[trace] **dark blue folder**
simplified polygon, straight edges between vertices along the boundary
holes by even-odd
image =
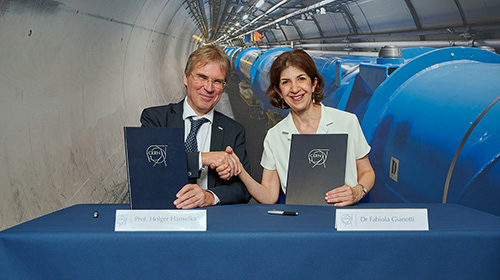
[[[184,185],[188,183],[186,157],[184,145],[184,128],[170,127],[155,128],[137,127],[125,127],[124,130],[130,203],[132,209],[175,209],[173,202],[176,198],[176,194]]]
[[[291,144],[285,204],[312,205],[331,205],[326,202],[324,198],[327,192],[337,187],[343,186],[345,181],[345,176],[348,134],[293,134]]]

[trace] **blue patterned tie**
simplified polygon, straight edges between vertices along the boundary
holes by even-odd
[[[197,133],[202,124],[209,121],[208,119],[204,118],[202,118],[195,120],[192,118],[190,118],[191,124],[191,129],[186,139],[185,144],[185,149],[186,153],[192,152],[196,152],[198,151],[197,140]],[[197,179],[193,178],[191,178],[190,180],[189,178],[189,183],[194,184],[196,183]]]
[[[191,124],[191,129],[186,139],[185,144],[185,151],[188,152],[194,152],[198,151],[197,143],[197,139],[196,136],[198,131],[202,124],[208,121],[208,119],[204,118],[202,118],[195,120],[192,118],[190,118]]]

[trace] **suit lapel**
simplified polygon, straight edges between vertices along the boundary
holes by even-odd
[[[225,147],[222,147],[223,143],[224,133],[224,129],[220,121],[220,116],[216,113],[218,112],[214,112],[214,121],[212,127],[211,145],[210,150],[213,151],[221,151],[225,149]]]
[[[218,113],[214,111],[214,118],[212,126],[212,133],[211,140],[210,151],[221,151],[225,150],[225,147],[221,147],[223,146],[224,130],[223,126],[220,121],[220,117]],[[209,170],[208,175],[208,187],[210,188],[215,186],[218,175],[217,174],[214,170]]]
[[[184,120],[182,119],[183,109],[183,104],[184,100],[182,100],[182,101],[171,106],[171,110],[167,116],[167,126],[170,127],[184,127]]]

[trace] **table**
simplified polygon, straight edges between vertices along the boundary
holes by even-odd
[[[30,221],[0,232],[0,279],[283,279],[500,279],[500,217],[458,205],[450,204],[367,204],[351,206],[357,208],[427,208],[429,217],[429,231],[401,231],[339,232],[334,229],[335,206],[310,206],[253,204],[207,207],[207,232],[114,232],[115,209],[127,209],[129,205],[117,204],[92,204],[76,205]],[[298,216],[268,215],[267,210],[277,209],[300,212]],[[99,211],[99,218],[94,218],[94,211]]]

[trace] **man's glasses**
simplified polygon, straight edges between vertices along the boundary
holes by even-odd
[[[198,84],[202,84],[206,85],[210,80],[215,88],[219,90],[224,89],[226,86],[227,85],[225,81],[220,79],[212,79],[202,74],[195,74],[191,73],[194,79]]]

